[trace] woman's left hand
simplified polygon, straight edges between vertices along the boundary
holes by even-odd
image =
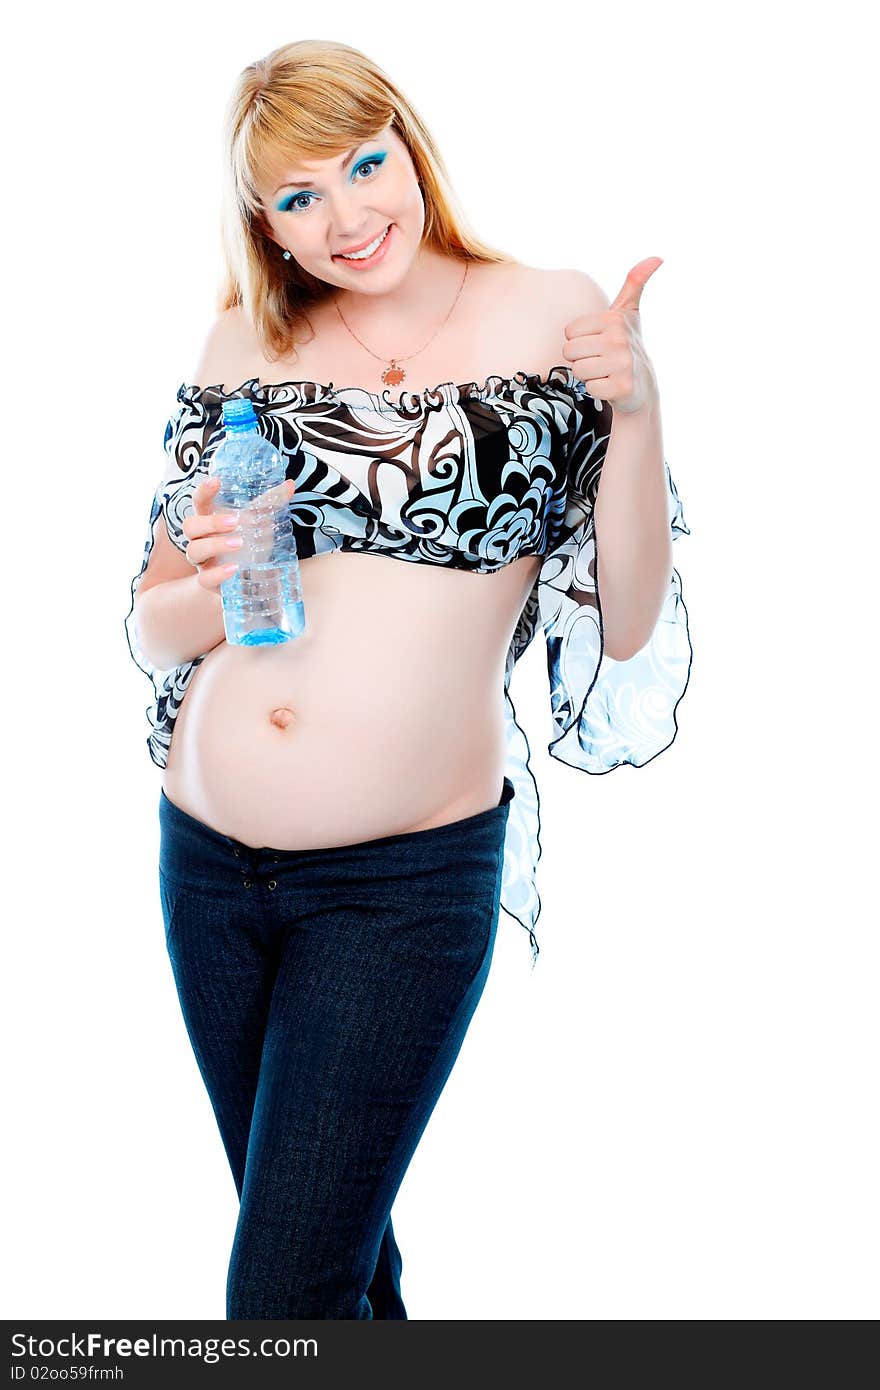
[[[631,415],[659,398],[654,371],[641,337],[639,304],[644,285],[661,263],[663,258],[653,257],[637,263],[630,271],[619,294],[607,310],[579,317],[565,327],[564,357],[571,362],[574,374],[586,384],[591,395],[612,405],[615,412]]]

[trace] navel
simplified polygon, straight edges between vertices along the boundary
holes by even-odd
[[[273,712],[270,718],[270,722],[274,725],[282,729],[286,728],[294,719],[294,715],[293,711],[286,707],[278,707]]]

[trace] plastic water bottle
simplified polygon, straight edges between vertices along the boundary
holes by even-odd
[[[300,635],[306,629],[299,564],[291,522],[284,461],[272,444],[260,434],[251,400],[234,398],[223,402],[224,438],[211,460],[209,476],[221,479],[214,500],[215,511],[238,511],[243,545],[218,559],[219,563],[237,562],[240,567],[220,585],[226,639],[228,643],[248,646],[283,643]]]

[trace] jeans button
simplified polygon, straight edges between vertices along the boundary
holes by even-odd
[[[248,889],[252,887],[252,880],[246,879],[243,886]]]
[[[270,890],[274,890],[276,888],[277,884],[275,880],[270,880],[267,885]]]
[[[233,852],[236,857],[240,857],[240,850],[237,848],[233,848]]]

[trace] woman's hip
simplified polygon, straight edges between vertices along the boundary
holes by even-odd
[[[268,846],[257,849],[220,832],[186,812],[161,791],[159,805],[160,839],[159,871],[164,882],[209,896],[236,889],[269,909],[293,895],[301,902],[341,902],[347,893],[363,901],[364,894],[381,903],[422,901],[426,907],[440,896],[464,905],[475,896],[485,902],[487,887],[494,893],[511,800],[515,794],[512,782],[505,775],[499,803],[482,812],[430,828],[323,848],[286,850]]]

